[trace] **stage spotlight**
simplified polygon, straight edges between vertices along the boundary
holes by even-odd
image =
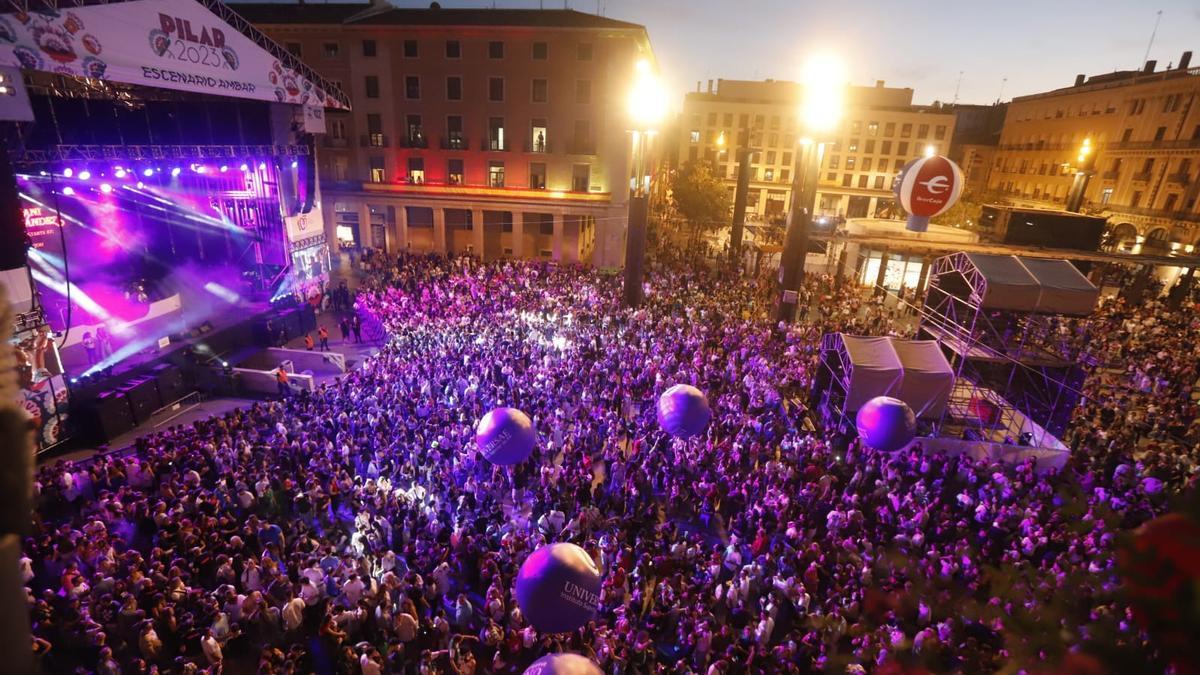
[[[73,170],[69,167],[63,170],[63,176],[67,178],[71,178],[74,174]]]
[[[173,177],[177,177],[180,175],[181,171],[180,167],[176,167],[171,170],[171,176]]]
[[[144,188],[144,184],[142,181],[138,181],[136,185],[137,188],[140,189]]]
[[[91,172],[87,170],[79,171],[78,178],[81,180],[86,181],[91,178]]]
[[[45,170],[42,170],[38,172],[40,176],[45,177],[49,175]]]
[[[227,165],[224,165],[220,166],[220,172],[225,173],[226,171],[227,173],[228,167]]]
[[[112,192],[112,186],[107,183],[102,183],[100,187],[101,193],[108,194]]]
[[[126,176],[126,171],[122,168],[118,168],[115,172],[115,177],[119,179],[124,179]]]
[[[221,362],[221,366],[224,368],[228,368],[229,366],[228,362],[227,362],[223,360]]]
[[[207,172],[207,167],[203,165],[200,165],[195,169],[197,173],[204,174]]]
[[[295,160],[294,159],[291,163],[291,168],[297,168],[298,164],[299,163]]]
[[[246,172],[250,170],[248,164],[244,163],[240,165],[240,169],[242,172]]]
[[[79,380],[77,378],[73,377],[71,378],[70,379],[70,383],[75,384],[73,383],[78,383]]]
[[[266,169],[266,165],[265,162],[263,162],[259,164],[259,170],[264,170]]]
[[[152,176],[154,172],[155,171],[151,168],[147,168],[142,171],[143,176],[148,177]]]
[[[70,196],[74,195],[74,191],[72,187],[67,186],[62,189],[62,195]]]

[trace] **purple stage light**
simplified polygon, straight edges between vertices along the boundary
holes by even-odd
[[[152,176],[154,172],[155,171],[151,168],[147,168],[142,171],[143,176],[148,177]]]
[[[74,191],[72,187],[68,186],[67,186],[62,189],[62,194],[68,196],[74,195]]]
[[[177,177],[180,175],[181,171],[180,167],[176,167],[171,170],[171,176],[173,177]]]
[[[101,193],[108,194],[112,192],[112,186],[107,183],[103,183],[100,187]]]
[[[142,189],[144,187],[144,183],[142,181],[138,181],[136,185],[136,186],[138,189]]]
[[[259,170],[264,170],[266,169],[266,165],[265,162],[261,162],[258,167]]]
[[[67,178],[71,178],[74,174],[74,170],[69,167],[63,170],[63,176]]]
[[[295,160],[294,159],[291,163],[291,168],[297,168],[298,164],[299,163]]]
[[[49,175],[45,170],[42,170],[38,172],[40,176],[45,177]]]
[[[91,172],[87,170],[79,171],[78,178],[81,180],[86,181],[91,178]]]
[[[250,170],[248,164],[244,163],[240,165],[240,169],[242,172],[246,172]]]
[[[115,172],[115,177],[119,179],[124,179],[126,176],[126,171],[122,168],[117,168]]]
[[[223,173],[227,172],[229,166],[225,165],[221,165],[219,169],[221,173]]]

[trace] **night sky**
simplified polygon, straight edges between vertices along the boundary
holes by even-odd
[[[684,91],[694,89],[697,79],[796,79],[806,53],[819,49],[837,52],[844,57],[853,84],[870,84],[881,78],[890,85],[913,87],[917,103],[954,100],[959,71],[963,71],[959,102],[983,103],[1070,85],[1076,73],[1096,74],[1141,67],[1158,9],[1164,12],[1150,56],[1163,68],[1187,49],[1198,51],[1193,66],[1200,66],[1200,3],[1195,0],[925,0],[914,1],[844,0],[496,0],[500,8],[570,8],[646,25],[665,78],[676,93],[670,98],[677,107]],[[440,0],[444,7],[488,7],[491,0]],[[396,6],[425,7],[428,1],[395,0]]]

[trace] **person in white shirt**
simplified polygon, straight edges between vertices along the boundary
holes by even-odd
[[[351,608],[356,607],[363,594],[365,585],[359,578],[357,574],[352,574],[348,580],[343,584],[341,589],[343,598],[343,604],[347,607]]]
[[[214,635],[213,630],[209,629],[205,631],[205,635],[201,640],[202,649],[210,666],[215,666],[219,668],[223,662],[223,655],[221,645]]]
[[[281,615],[286,631],[290,632],[295,631],[302,625],[304,617],[304,611],[307,605],[305,601],[299,597],[292,597],[283,607],[281,611]]]

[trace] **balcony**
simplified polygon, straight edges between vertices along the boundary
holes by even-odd
[[[1147,171],[1137,173],[1133,174],[1132,179],[1135,182],[1148,182],[1151,178],[1151,172]]]
[[[1119,170],[1114,169],[1114,170],[1107,171],[1102,174],[1102,178],[1105,180],[1117,180],[1119,176]]]
[[[428,143],[426,138],[422,133],[418,133],[401,137],[399,144],[400,147],[405,148],[428,148]]]
[[[1166,150],[1181,149],[1195,149],[1200,148],[1200,138],[1195,138],[1191,139],[1169,140],[1164,139],[1148,141],[1122,141],[1108,145],[1108,150],[1147,150],[1162,149]]]
[[[347,138],[336,138],[326,135],[323,140],[323,146],[327,148],[347,148],[349,144]]]
[[[1170,184],[1185,185],[1189,185],[1189,174],[1186,172],[1177,172],[1167,176],[1167,182]]]
[[[375,147],[380,148],[385,147],[389,147],[389,138],[383,134],[373,133],[371,134],[365,134],[361,136],[360,141],[361,147]]]
[[[446,150],[466,150],[469,146],[467,139],[460,135],[453,135],[448,137],[442,137],[440,144],[441,149]]]
[[[510,148],[507,140],[494,138],[489,139],[485,139],[481,144],[481,150],[485,151],[500,152],[507,152]]]
[[[589,141],[583,142],[577,141],[573,141],[567,145],[567,153],[575,155],[594,155],[596,154],[594,142]]]
[[[1136,215],[1187,222],[1200,222],[1200,213],[1192,213],[1179,210],[1171,211],[1156,208],[1125,206],[1110,203],[1101,207],[1099,210],[1131,215]]]
[[[552,152],[552,147],[550,143],[546,141],[538,142],[527,140],[525,144],[525,153],[544,154]]]

